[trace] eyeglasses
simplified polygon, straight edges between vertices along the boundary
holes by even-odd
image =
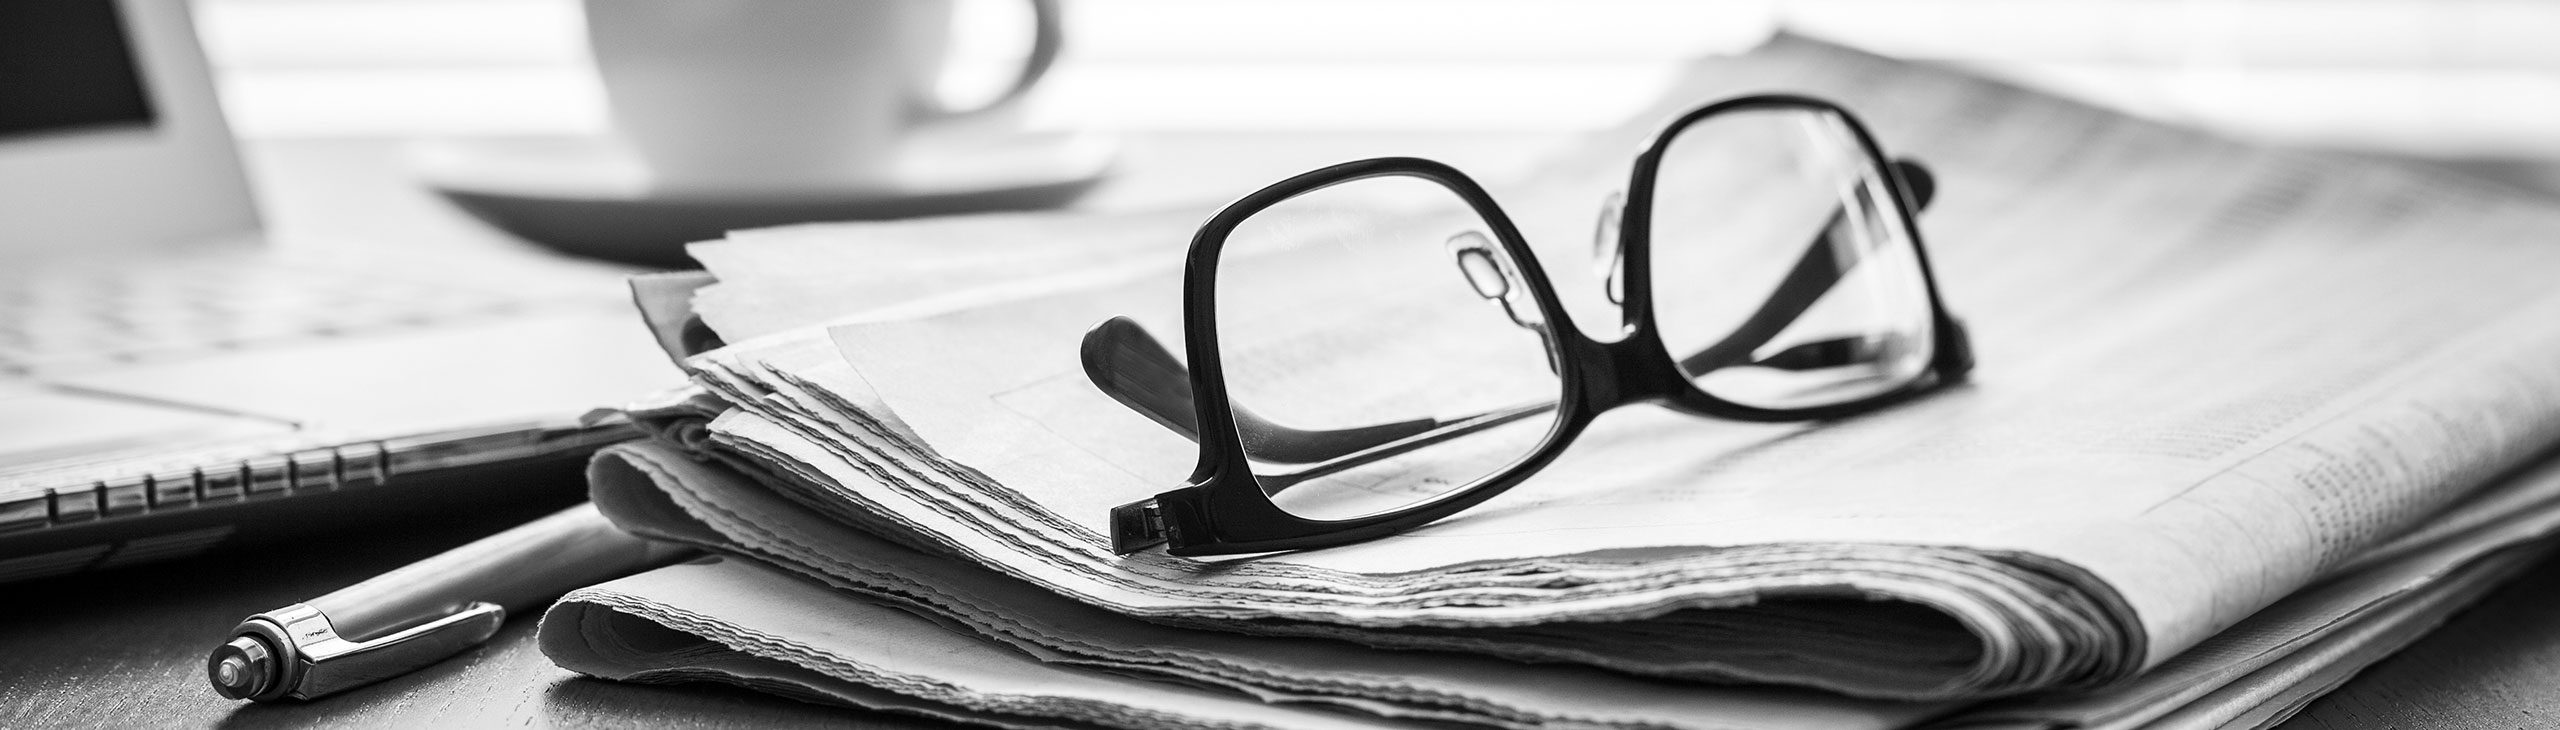
[[[1551,462],[1603,411],[1649,402],[1701,416],[1763,422],[1830,419],[1864,413],[1963,379],[1972,365],[1966,334],[1940,303],[1913,213],[1933,196],[1933,178],[1915,162],[1889,162],[1863,125],[1836,104],[1796,95],[1755,95],[1710,104],[1677,117],[1637,158],[1626,193],[1604,204],[1593,250],[1606,293],[1622,312],[1624,337],[1604,343],[1577,330],[1519,231],[1481,186],[1448,165],[1417,158],[1382,158],[1346,163],[1292,177],[1240,199],[1206,221],[1192,241],[1183,284],[1188,367],[1134,321],[1116,317],[1087,333],[1081,355],[1089,378],[1116,401],[1199,443],[1199,464],[1184,486],[1112,510],[1113,549],[1126,554],[1163,542],[1174,555],[1241,554],[1322,548],[1385,536],[1453,515],[1515,486]]]

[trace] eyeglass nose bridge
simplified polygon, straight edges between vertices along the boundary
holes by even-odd
[[[1568,386],[1581,389],[1581,407],[1591,415],[1634,403],[1678,404],[1693,386],[1674,360],[1667,356],[1658,339],[1647,337],[1628,337],[1606,342],[1585,337],[1566,337],[1559,344],[1567,351],[1563,357],[1579,366],[1583,373]]]

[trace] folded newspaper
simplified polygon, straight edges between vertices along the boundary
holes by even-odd
[[[2527,194],[2406,164],[2267,148],[2128,117],[1953,71],[1782,36],[1747,56],[1700,61],[1653,114],[1497,192],[1553,272],[1586,255],[1590,215],[1660,116],[1738,92],[1785,90],[1832,98],[1859,112],[1887,146],[1935,168],[1941,191],[1922,219],[1948,306],[1969,317],[1980,367],[1972,384],[1874,415],[1817,424],[1739,424],[1665,413],[1612,413],[1537,477],[1474,510],[1399,536],[1339,548],[1214,562],[1110,549],[1108,510],[1178,485],[1195,454],[1191,443],[1116,404],[1085,381],[1076,351],[1085,329],[1114,314],[1178,333],[1181,250],[1205,209],[1142,214],[1049,214],[747,231],[692,249],[717,283],[681,282],[644,299],[700,387],[632,410],[660,438],[602,454],[592,472],[599,504],[632,529],[729,554],[571,594],[545,618],[543,646],[564,667],[636,681],[722,680],[795,696],[1009,726],[1298,727],[1452,721],[1520,727],[2262,726],[2423,630],[2535,555],[2560,516],[2560,475],[2526,469],[2560,437],[2560,299],[2545,273],[2560,269],[2560,210]],[[1606,306],[1594,285],[1560,281],[1572,307]]]

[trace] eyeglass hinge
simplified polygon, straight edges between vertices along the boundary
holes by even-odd
[[[1167,538],[1165,524],[1160,506],[1153,498],[1113,507],[1110,521],[1114,553],[1127,554],[1166,542]]]

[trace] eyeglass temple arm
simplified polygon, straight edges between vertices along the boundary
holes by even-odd
[[[1199,436],[1188,370],[1158,339],[1127,317],[1115,317],[1095,326],[1083,339],[1080,356],[1089,380],[1114,400],[1194,442]],[[1843,269],[1822,245],[1810,246],[1770,298],[1731,336],[1680,361],[1688,373],[1746,363],[1789,370],[1815,369],[1853,363],[1858,353],[1854,342],[1846,339],[1819,341],[1793,347],[1754,362],[1748,354],[1778,334],[1841,278]],[[1257,458],[1280,463],[1316,464],[1331,461],[1458,424],[1481,423],[1488,413],[1450,419],[1418,419],[1346,429],[1309,430],[1290,427],[1265,419],[1238,403],[1229,403],[1240,436]],[[1907,160],[1894,163],[1917,208],[1924,208],[1934,196],[1934,179],[1922,166]],[[1835,214],[1819,236],[1829,238],[1845,220],[1843,214]]]
[[[1107,395],[1168,429],[1196,441],[1199,432],[1188,370],[1163,344],[1140,325],[1125,317],[1114,317],[1095,326],[1083,339],[1080,355],[1087,376]],[[1289,463],[1321,462],[1438,429],[1448,425],[1440,420],[1421,419],[1334,430],[1295,429],[1263,418],[1240,404],[1229,404],[1242,439],[1256,456]]]

